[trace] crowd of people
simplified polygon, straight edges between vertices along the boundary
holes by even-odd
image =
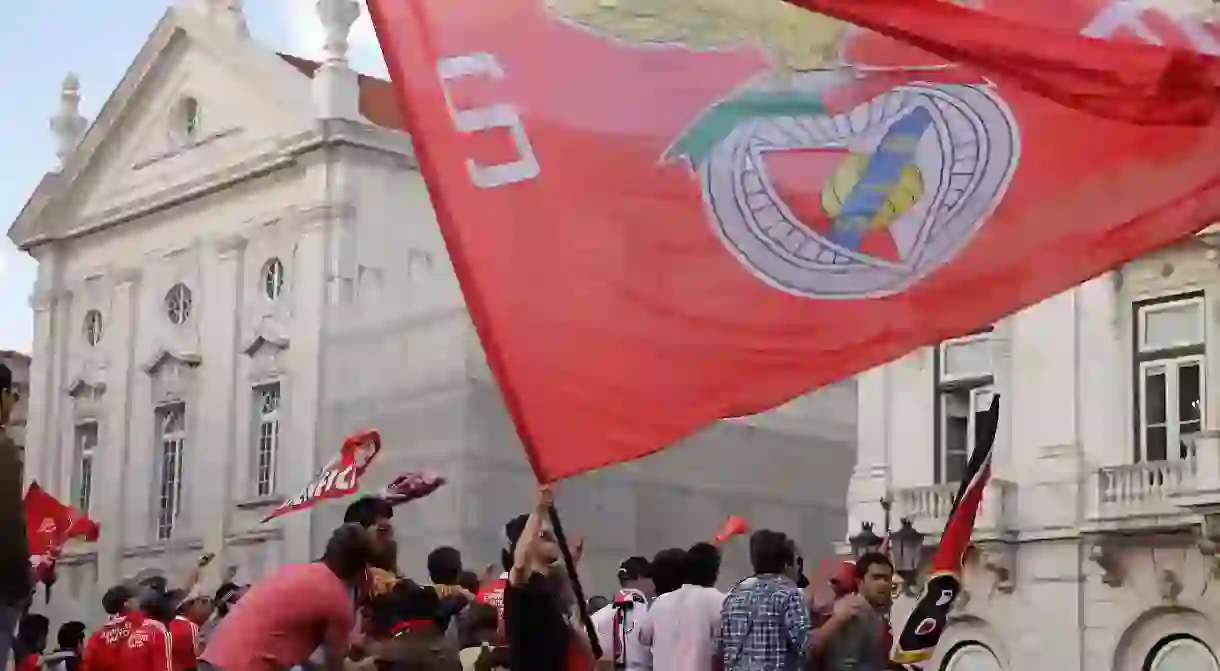
[[[29,611],[33,584],[19,505],[21,480],[0,464],[0,584],[0,667],[24,671],[487,671],[601,671],[605,669],[657,669],[663,671],[879,671],[886,668],[892,641],[888,618],[894,569],[885,554],[870,554],[846,564],[829,580],[834,596],[821,602],[819,586],[807,579],[798,546],[785,533],[758,529],[748,539],[753,572],[725,593],[719,591],[722,541],[660,551],[653,559],[632,556],[621,563],[617,576],[621,588],[612,598],[594,597],[580,605],[559,541],[549,523],[553,500],[550,488],[540,487],[534,509],[507,522],[500,571],[489,568],[480,575],[466,569],[459,549],[438,547],[427,557],[428,580],[415,581],[399,572],[391,500],[367,495],[350,504],[317,563],[282,566],[249,586],[229,581],[205,594],[199,580],[212,555],[205,555],[179,586],[160,576],[110,587],[101,600],[108,618],[90,634],[82,621],[62,624],[49,651],[49,620]],[[20,452],[2,431],[16,396],[0,364],[0,461],[14,461],[19,475]],[[573,566],[580,566],[582,543],[567,548]]]
[[[23,617],[13,647],[16,671],[354,671],[436,671],[657,669],[667,671],[710,671],[803,670],[864,671],[885,669],[890,645],[888,617],[893,570],[885,554],[868,555],[845,565],[830,579],[834,597],[819,603],[817,586],[806,580],[797,545],[784,533],[759,529],[748,539],[753,572],[726,593],[719,591],[721,548],[705,541],[686,549],[664,549],[652,559],[629,557],[618,568],[619,591],[611,598],[593,597],[587,601],[597,645],[588,637],[556,537],[548,524],[551,490],[542,487],[535,509],[508,522],[501,573],[468,571],[457,548],[439,547],[428,556],[428,580],[415,581],[397,571],[392,504],[377,497],[364,497],[351,504],[318,562],[280,567],[248,587],[228,582],[209,595],[198,590],[198,570],[177,587],[161,576],[110,588],[102,599],[108,620],[89,636],[81,621],[60,626],[54,650],[48,650],[48,620],[37,613]],[[578,564],[581,546],[569,548]]]

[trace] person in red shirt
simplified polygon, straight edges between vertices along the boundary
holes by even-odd
[[[14,653],[14,671],[40,671],[41,665],[41,656],[46,647],[49,631],[49,620],[44,616],[37,614],[29,614],[21,619],[13,649]]]
[[[133,630],[119,656],[122,671],[173,671],[172,654],[172,640],[168,625],[174,617],[174,610],[170,595],[161,590],[146,588],[140,598],[140,609],[144,616],[143,622]]]
[[[190,671],[198,666],[198,657],[202,652],[200,633],[200,626],[208,621],[213,611],[212,602],[209,597],[201,595],[192,595],[179,590],[171,594],[171,602],[182,604],[177,608],[177,615],[169,625],[171,638],[173,671]]]
[[[143,614],[137,609],[132,607],[133,593],[128,587],[121,585],[107,590],[102,599],[103,608],[108,616],[107,622],[87,640],[82,661],[84,671],[122,671],[120,653],[126,646],[129,636],[144,620]]]

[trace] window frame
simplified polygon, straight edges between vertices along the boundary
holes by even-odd
[[[260,278],[262,285],[262,294],[265,300],[275,303],[283,296],[287,281],[286,267],[280,257],[270,257],[263,265]]]
[[[74,436],[74,457],[72,479],[72,504],[75,509],[87,516],[90,512],[92,497],[92,487],[94,468],[101,437],[99,421],[84,421],[75,425]],[[86,445],[86,438],[92,436],[92,445]]]
[[[158,450],[156,457],[157,475],[154,494],[156,504],[154,524],[154,530],[157,541],[168,541],[173,537],[183,506],[184,459],[189,435],[187,408],[186,403],[174,403],[158,406],[155,414],[157,425],[156,437]],[[169,504],[169,519],[166,520],[166,508],[164,504],[164,493],[167,486],[166,480],[168,443],[172,440],[176,442],[174,464],[173,494]],[[171,414],[178,414],[181,419],[181,430],[171,433],[166,430],[166,421]]]
[[[276,492],[280,432],[282,421],[281,410],[283,406],[283,389],[280,382],[276,381],[258,385],[253,388],[254,395],[253,450],[253,494],[258,498],[273,496]],[[267,477],[264,482],[264,441],[263,428],[273,423],[268,461],[266,465]],[[273,389],[276,397],[275,409],[269,413],[264,412],[264,395]]]
[[[1206,294],[1202,289],[1156,297],[1132,302],[1131,364],[1132,402],[1133,463],[1145,463],[1147,427],[1145,420],[1146,395],[1145,372],[1153,366],[1163,365],[1166,369],[1166,459],[1172,461],[1180,459],[1180,450],[1173,450],[1172,446],[1180,443],[1176,381],[1178,371],[1183,362],[1198,362],[1200,373],[1200,425],[1206,427],[1208,374],[1207,357],[1207,315]],[[1148,315],[1191,303],[1198,307],[1198,325],[1197,340],[1191,343],[1181,342],[1155,348],[1143,347]]]
[[[173,327],[184,327],[190,320],[194,306],[193,292],[185,282],[179,282],[172,285],[165,295],[164,304],[164,315]]]
[[[945,376],[946,345],[950,346],[959,344],[993,340],[994,327],[988,328],[959,337],[946,339],[937,344],[933,349],[933,463],[934,467],[933,482],[938,485],[951,484],[945,480],[947,469],[947,451],[945,447],[945,418],[943,398],[948,392],[969,391],[972,401],[975,393],[984,388],[990,388],[991,393],[997,393],[994,370],[994,359],[991,373],[969,376]],[[967,460],[973,448],[974,435],[967,435]]]

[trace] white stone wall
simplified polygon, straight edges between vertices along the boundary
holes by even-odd
[[[965,584],[969,594],[930,668],[937,668],[962,641],[979,641],[993,649],[1005,669],[1048,668],[1085,671],[1140,671],[1155,643],[1171,634],[1191,634],[1220,653],[1220,584],[1213,575],[1213,559],[1201,553],[1195,541],[1200,517],[1169,502],[1155,513],[1137,507],[1104,522],[1097,514],[1097,471],[1134,462],[1133,301],[1200,290],[1207,294],[1207,428],[1215,428],[1218,416],[1215,348],[1220,332],[1213,312],[1220,276],[1208,238],[1158,252],[1002,320],[993,330],[996,388],[1003,396],[1003,412],[995,449],[993,478],[1009,482],[1016,495],[1006,510],[1006,528],[975,533],[981,549],[967,568]],[[859,376],[859,457],[851,486],[849,518],[853,533],[864,520],[881,524],[880,500],[885,493],[932,485],[935,396],[931,347]],[[1013,584],[1009,590],[986,565],[987,552],[1012,547]],[[1122,580],[1114,587],[1103,582],[1106,573],[1093,556],[1106,546]],[[896,607],[897,627],[914,601],[904,596]]]

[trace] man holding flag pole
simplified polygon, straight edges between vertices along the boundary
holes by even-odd
[[[1183,50],[1081,38],[1074,13],[976,9],[943,0],[660,0],[644,15],[619,2],[584,0],[369,0],[374,24],[469,312],[534,472],[542,484],[656,452],[718,419],[757,413],[945,338],[972,331],[1129,260],[1193,234],[1220,216],[1219,60]],[[928,593],[897,644],[899,663],[922,660],[943,629],[989,467],[990,449],[977,451],[935,559]],[[554,532],[565,550],[559,518],[551,512]],[[999,412],[993,403],[990,444]]]

